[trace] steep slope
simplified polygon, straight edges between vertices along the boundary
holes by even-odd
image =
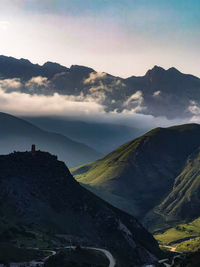
[[[40,149],[51,152],[57,154],[59,158],[65,161],[71,167],[79,165],[84,162],[86,163],[96,159],[102,155],[100,153],[84,144],[76,142],[62,135],[45,131],[23,120],[10,115],[5,113],[0,113],[0,123],[1,127],[0,136],[0,153],[5,154],[9,153],[14,150],[19,151],[25,151],[30,148],[31,144],[36,144]]]
[[[130,213],[135,215],[139,218],[143,218],[151,209],[160,204],[163,200],[171,191],[173,187],[175,179],[181,172],[185,165],[187,158],[193,151],[199,147],[200,143],[200,126],[196,124],[190,124],[167,128],[157,128],[134,140],[122,146],[109,154],[105,157],[92,163],[72,169],[72,172],[78,181],[84,184],[90,189],[114,205],[123,209]]]
[[[157,213],[164,215],[169,220],[180,220],[184,218],[188,220],[197,217],[197,215],[200,215],[200,156],[200,148],[199,148],[189,156],[186,163],[184,168],[175,180],[172,191],[170,193],[159,206],[155,209]]]
[[[120,267],[127,266],[130,264],[138,264],[151,262],[155,260],[154,255],[159,255],[159,250],[157,244],[153,238],[135,218],[111,206],[83,188],[76,182],[63,162],[57,160],[57,157],[45,152],[36,151],[35,153],[29,152],[17,152],[4,156],[0,156],[0,165],[1,169],[0,176],[0,213],[4,222],[8,221],[21,226],[25,226],[30,225],[42,229],[49,230],[53,233],[58,234],[64,234],[69,237],[72,241],[75,239],[82,243],[100,247],[106,246],[113,254],[116,258]],[[5,223],[1,223],[1,232],[8,229],[9,224]]]
[[[28,121],[39,127],[48,131],[55,132],[62,134],[78,142],[84,143],[93,148],[105,154],[110,152],[124,143],[137,137],[143,133],[143,131],[136,128],[134,126],[132,127],[110,123],[90,122],[75,120],[69,118],[51,117],[43,117],[23,117]]]

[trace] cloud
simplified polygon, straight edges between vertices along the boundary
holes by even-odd
[[[5,90],[12,90],[19,89],[22,85],[22,84],[19,78],[14,78],[12,79],[6,79],[0,80],[0,87],[4,89]]]
[[[143,100],[143,95],[141,91],[138,91],[133,94],[123,103],[124,109],[122,112],[125,113],[132,113],[141,112],[145,110],[146,108],[143,104],[144,98]]]
[[[159,96],[160,96],[161,92],[162,91],[155,91],[153,94],[154,97]]]
[[[192,119],[191,117],[190,122],[195,123],[200,123],[200,105],[195,101],[190,101],[190,104],[188,108],[188,111],[193,114]]]
[[[36,76],[38,77],[33,77],[27,82],[25,84],[26,90],[27,88],[29,92],[34,92],[32,93],[39,92],[43,92],[45,94],[46,92],[46,94],[51,92],[52,85],[50,81],[49,82],[48,78],[40,76]]]
[[[25,84],[28,86],[36,85],[39,86],[46,86],[44,87],[48,86],[48,78],[40,76],[36,76],[38,77],[33,77]]]
[[[188,109],[192,114],[196,115],[200,115],[200,107],[196,101],[190,101],[190,105],[189,105]]]
[[[179,124],[190,122],[199,122],[200,108],[196,102],[191,101],[189,109],[192,114],[194,115],[192,119],[178,119],[170,120],[165,117],[155,117],[151,115],[140,114],[145,108],[141,91],[138,91],[130,96],[124,103],[122,112],[112,111],[107,111],[105,106],[103,105],[105,98],[105,93],[100,90],[95,91],[91,94],[85,95],[82,92],[79,96],[69,95],[60,95],[57,93],[50,95],[39,95],[33,94],[33,95],[19,91],[18,87],[22,84],[19,79],[8,79],[0,81],[0,103],[1,111],[13,114],[13,115],[34,116],[56,116],[69,117],[75,119],[86,121],[105,122],[126,125],[146,130],[159,126],[164,127]],[[35,79],[31,79],[28,84],[44,85],[48,84],[48,80],[38,77]],[[13,91],[9,91],[7,87],[16,89]]]
[[[124,102],[124,106],[128,106],[130,103],[134,102],[138,102],[142,103],[143,99],[142,92],[141,91],[137,91],[137,92],[133,94]]]
[[[96,81],[101,80],[107,77],[107,74],[103,72],[93,72],[91,73],[90,73],[89,77],[84,80],[84,84],[94,84]]]
[[[7,92],[18,91],[18,92],[23,91],[28,92],[32,94],[35,93],[42,94],[51,94],[52,92],[53,85],[52,84],[46,77],[36,76],[38,77],[33,77],[29,80],[26,82],[25,82],[19,78],[5,79],[0,80],[0,88]]]
[[[14,114],[21,115],[26,115],[30,116],[39,115],[47,115],[76,116],[94,114],[100,113],[104,113],[104,107],[96,103],[91,101],[91,99],[86,99],[82,96],[66,96],[60,95],[56,93],[52,96],[36,95],[32,95],[24,93],[18,92],[12,92],[8,93],[4,90],[0,88],[0,105],[2,111]]]

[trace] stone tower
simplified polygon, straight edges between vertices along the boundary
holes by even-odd
[[[35,144],[32,144],[31,151],[32,154],[35,154],[36,150],[35,148]]]

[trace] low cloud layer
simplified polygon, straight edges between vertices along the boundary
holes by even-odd
[[[49,91],[49,81],[43,77],[34,77],[24,84],[18,78],[10,79],[0,80],[0,103],[1,111],[20,116],[59,116],[88,121],[104,122],[121,124],[140,128],[145,130],[160,126],[163,127],[191,122],[200,122],[200,105],[192,100],[188,108],[188,109],[191,114],[191,119],[176,119],[170,120],[165,117],[155,117],[151,115],[142,114],[146,109],[143,102],[143,96],[141,91],[138,91],[131,95],[122,105],[122,110],[120,113],[115,110],[108,112],[104,105],[105,97],[105,93],[101,88],[102,85],[97,82],[99,74],[95,76],[90,76],[90,80],[88,80],[88,84],[91,86],[87,95],[80,94],[76,96],[72,95],[62,95],[55,93],[51,95],[38,94],[32,94],[37,88]],[[21,91],[22,88],[26,88],[26,92]],[[155,97],[161,94],[156,92]]]
[[[2,111],[18,115],[26,115],[30,116],[39,115],[50,115],[71,116],[75,116],[104,113],[103,106],[97,103],[91,101],[81,96],[76,97],[74,96],[66,96],[60,95],[56,93],[52,96],[36,95],[32,95],[24,93],[18,92],[12,92],[10,93],[6,92],[2,89],[0,89],[0,101],[1,111]]]

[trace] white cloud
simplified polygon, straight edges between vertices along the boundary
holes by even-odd
[[[154,97],[159,96],[161,93],[161,91],[155,91],[153,94]]]
[[[107,77],[107,74],[103,72],[93,72],[91,73],[90,73],[89,77],[84,80],[84,84],[94,84],[96,81],[101,80]]]
[[[51,89],[51,85],[52,85],[50,81],[45,77],[39,76],[35,77],[32,77],[29,81],[25,83],[25,87],[29,90],[28,91],[35,93],[33,92],[37,92],[37,90],[42,91],[44,94],[47,89],[50,94]]]
[[[56,93],[50,96],[40,95],[32,95],[20,92],[15,90],[15,91],[8,92],[6,86],[10,88],[18,89],[21,84],[19,79],[9,79],[0,81],[0,103],[1,111],[13,114],[14,115],[37,116],[46,115],[70,117],[88,121],[108,122],[137,127],[147,130],[158,126],[162,126],[164,127],[179,124],[190,122],[200,122],[199,116],[200,114],[200,108],[196,102],[192,101],[190,104],[189,110],[194,114],[193,120],[185,119],[168,120],[166,117],[154,117],[151,115],[138,114],[137,112],[142,112],[145,108],[143,104],[143,98],[142,93],[138,91],[129,97],[124,105],[124,109],[120,114],[116,111],[110,112],[105,112],[105,107],[101,104],[105,99],[105,95],[103,91],[95,91],[91,94],[85,96],[81,94],[77,96],[71,95],[60,95]],[[44,79],[38,78],[31,81],[39,85],[48,82]]]
[[[9,89],[18,89],[22,86],[21,82],[19,78],[14,78],[12,79],[6,79],[0,80],[0,87],[4,89],[4,90]]]
[[[192,114],[196,115],[200,115],[200,107],[196,101],[190,101],[190,105],[189,105],[188,109]]]
[[[104,113],[104,107],[94,102],[90,99],[86,99],[82,96],[63,96],[56,93],[52,96],[36,95],[31,95],[23,93],[18,92],[14,92],[8,93],[1,89],[0,90],[0,105],[2,111],[14,114],[21,115],[28,115],[32,116],[37,115],[47,115],[76,116],[80,116],[87,115],[91,114]]]
[[[48,79],[46,77],[38,76],[36,77],[32,77],[26,84],[26,86],[35,86],[33,85],[42,86],[46,86],[44,87],[48,86]]]
[[[141,91],[137,91],[133,94],[123,103],[124,109],[122,112],[123,113],[131,114],[144,111],[146,108],[143,104],[144,98],[143,100],[143,95]]]
[[[124,106],[127,107],[131,105],[132,104],[134,104],[141,105],[143,101],[143,96],[141,91],[138,91],[136,92],[129,97],[124,103]]]
[[[190,122],[195,123],[200,123],[200,105],[195,101],[190,101],[190,105],[189,105],[188,109],[193,115],[191,119],[190,118]]]

